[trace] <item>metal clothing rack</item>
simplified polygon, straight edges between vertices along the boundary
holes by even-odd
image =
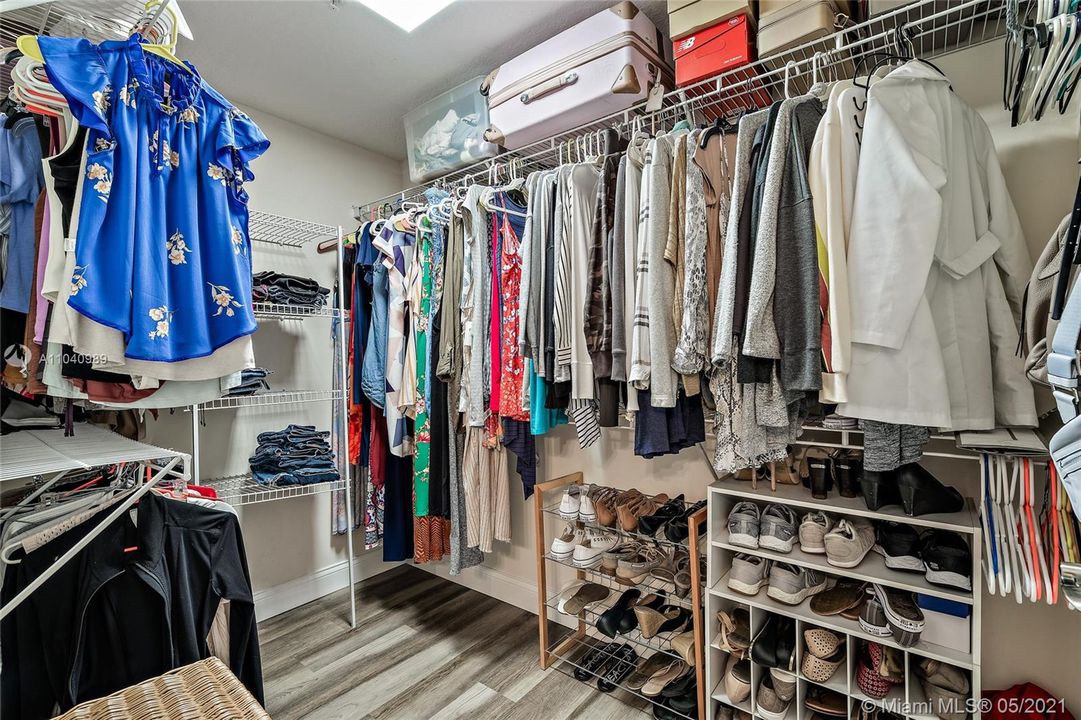
[[[666,124],[680,118],[697,116],[704,120],[733,116],[744,110],[760,109],[785,96],[786,86],[791,94],[803,94],[818,76],[832,71],[851,74],[860,58],[892,49],[897,28],[903,27],[917,57],[932,58],[1001,38],[1006,34],[1006,3],[996,0],[918,0],[827,36],[664,94],[660,110],[649,112],[643,103],[526,146],[448,173],[425,185],[414,186],[352,207],[357,221],[367,220],[387,206],[420,199],[427,187],[461,185],[486,176],[490,171],[512,167],[521,172],[552,168],[569,158],[577,144],[592,134],[609,128],[620,130]]]
[[[344,490],[348,517],[352,518],[354,505],[349,462],[340,462],[342,454],[348,452],[347,361],[344,296],[344,252],[341,228],[260,211],[250,211],[249,236],[253,242],[300,250],[313,241],[336,238],[336,277],[339,290],[335,304],[329,307],[313,308],[265,303],[255,303],[255,318],[280,321],[330,318],[336,320],[339,368],[330,389],[271,392],[247,396],[227,397],[190,406],[193,445],[192,474],[200,483],[215,488],[220,499],[234,506],[248,505]],[[257,483],[250,472],[204,479],[200,472],[201,454],[200,439],[203,413],[207,411],[259,407],[283,408],[311,402],[331,402],[341,422],[337,423],[337,449],[342,474],[339,480],[304,485],[268,486]],[[356,604],[353,561],[354,556],[353,525],[349,522],[346,534],[351,626],[356,628]]]
[[[48,569],[0,608],[0,619],[4,618],[80,552],[111,524],[137,503],[140,498],[161,482],[167,480],[177,485],[187,484],[190,477],[190,455],[131,440],[97,426],[79,424],[76,435],[65,437],[62,429],[42,430],[25,430],[0,438],[0,452],[4,460],[0,467],[0,484],[15,480],[30,480],[36,488],[15,506],[5,510],[3,517],[7,517],[14,508],[29,506],[43,496],[47,490],[73,472],[122,463],[135,463],[150,470],[150,477],[111,510],[104,520],[52,563]]]

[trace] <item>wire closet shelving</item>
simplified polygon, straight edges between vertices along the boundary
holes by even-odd
[[[892,49],[898,27],[904,28],[917,57],[929,59],[1001,38],[1007,33],[1006,3],[1001,0],[917,0],[901,7],[847,27],[829,35],[664,94],[660,109],[650,113],[643,103],[523,147],[451,172],[434,180],[354,206],[354,215],[360,222],[381,211],[386,204],[418,200],[429,186],[450,186],[484,180],[492,169],[513,166],[518,174],[555,167],[569,160],[576,144],[592,133],[608,129],[628,129],[635,125],[648,128],[686,117],[708,120],[766,107],[784,96],[786,86],[793,95],[805,93],[816,77],[839,73],[850,76],[861,58]],[[1029,3],[1022,0],[1022,10]]]

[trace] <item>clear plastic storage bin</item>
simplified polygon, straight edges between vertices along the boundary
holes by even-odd
[[[443,94],[406,114],[404,121],[410,177],[413,182],[423,182],[497,154],[499,147],[484,140],[483,134],[489,123],[487,99],[479,91],[483,77],[477,77]]]

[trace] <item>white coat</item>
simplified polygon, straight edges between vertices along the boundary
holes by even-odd
[[[926,63],[911,61],[871,86],[856,185],[848,260],[852,347],[847,402],[838,408],[844,415],[887,422],[962,430],[982,430],[1002,426],[1034,426],[1037,420],[1032,389],[1016,351],[1022,295],[1033,268],[987,127],[981,117],[954,94],[947,79]]]

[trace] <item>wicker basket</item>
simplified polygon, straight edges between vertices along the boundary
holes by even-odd
[[[181,668],[99,699],[82,703],[61,716],[59,720],[269,720],[269,716],[243,685],[217,657],[210,658]]]

